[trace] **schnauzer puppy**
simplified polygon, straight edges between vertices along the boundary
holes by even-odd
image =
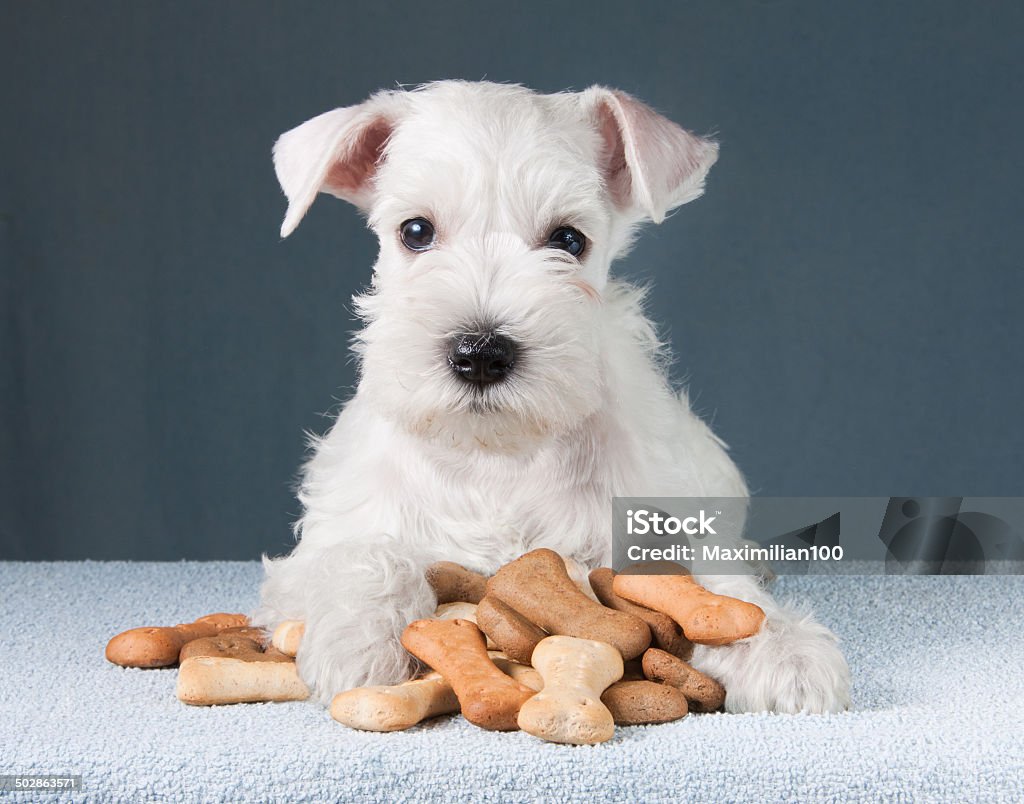
[[[286,618],[306,621],[306,633],[297,657],[299,672],[321,702],[350,687],[405,681],[416,666],[398,640],[408,622],[433,615],[436,600],[423,572],[432,561],[449,560],[486,574],[535,547],[552,548],[582,572],[610,561],[612,496],[747,496],[745,482],[720,441],[665,378],[666,353],[642,308],[642,292],[608,275],[612,261],[626,252],[640,225],[698,197],[717,154],[717,144],[691,134],[623,92],[596,86],[578,93],[539,94],[520,86],[443,80],[412,90],[382,91],[360,105],[329,111],[282,135],[273,149],[276,172],[289,204],[280,234],[290,235],[321,191],[348,201],[364,212],[381,245],[370,288],[354,301],[364,325],[353,342],[361,370],[358,388],[325,437],[315,440],[298,495],[305,510],[296,526],[297,545],[287,557],[263,558],[265,577],[253,623],[270,628]],[[727,647],[697,648],[692,663],[726,685],[728,711],[831,712],[848,706],[848,669],[833,634],[809,615],[776,603],[754,576],[698,577],[710,590],[756,603],[768,614],[761,634]]]

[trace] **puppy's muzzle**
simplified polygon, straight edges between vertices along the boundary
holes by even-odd
[[[451,369],[462,380],[483,386],[505,380],[513,370],[516,353],[516,346],[512,340],[494,332],[484,333],[465,333],[457,335],[452,339],[448,354],[448,358]]]

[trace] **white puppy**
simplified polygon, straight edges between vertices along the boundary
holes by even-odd
[[[365,212],[381,243],[370,289],[354,301],[365,325],[355,338],[361,382],[327,436],[315,442],[299,493],[305,511],[296,526],[297,546],[289,556],[264,560],[266,576],[254,622],[270,628],[285,619],[303,619],[308,627],[298,658],[300,673],[324,704],[347,687],[403,681],[415,665],[398,640],[408,622],[432,614],[436,602],[423,574],[428,563],[447,559],[486,574],[533,548],[548,547],[587,568],[610,562],[612,496],[747,496],[744,482],[722,443],[665,379],[666,354],[642,308],[642,292],[608,276],[612,261],[626,252],[640,224],[700,196],[718,146],[687,132],[627,94],[597,86],[579,93],[541,94],[517,86],[444,80],[412,91],[382,91],[358,106],[329,111],[284,134],[273,149],[277,174],[289,203],[281,235],[291,233],[321,191],[349,201]],[[693,663],[725,683],[729,711],[833,712],[848,705],[848,670],[833,635],[809,616],[778,605],[752,576],[699,578],[711,590],[755,602],[768,613],[763,633],[730,647],[697,650]]]

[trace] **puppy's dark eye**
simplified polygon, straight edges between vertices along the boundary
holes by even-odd
[[[567,252],[572,256],[578,258],[583,252],[586,245],[586,240],[583,234],[574,228],[570,227],[557,227],[550,235],[547,243],[547,247],[563,250]]]
[[[435,231],[433,225],[424,218],[413,218],[402,223],[400,229],[401,240],[406,247],[413,251],[420,251],[428,249],[433,245],[435,238]]]

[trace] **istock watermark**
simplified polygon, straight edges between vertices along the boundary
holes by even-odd
[[[697,574],[1024,574],[1024,497],[757,497],[751,498],[695,497],[632,498],[613,498],[613,566],[617,571],[690,572]]]
[[[704,509],[699,510],[699,515],[680,518],[663,514],[660,510],[650,510],[641,508],[636,510],[630,509],[626,511],[627,521],[627,534],[632,535],[675,535],[682,533],[689,535],[717,535],[712,525],[717,516],[708,517]]]

